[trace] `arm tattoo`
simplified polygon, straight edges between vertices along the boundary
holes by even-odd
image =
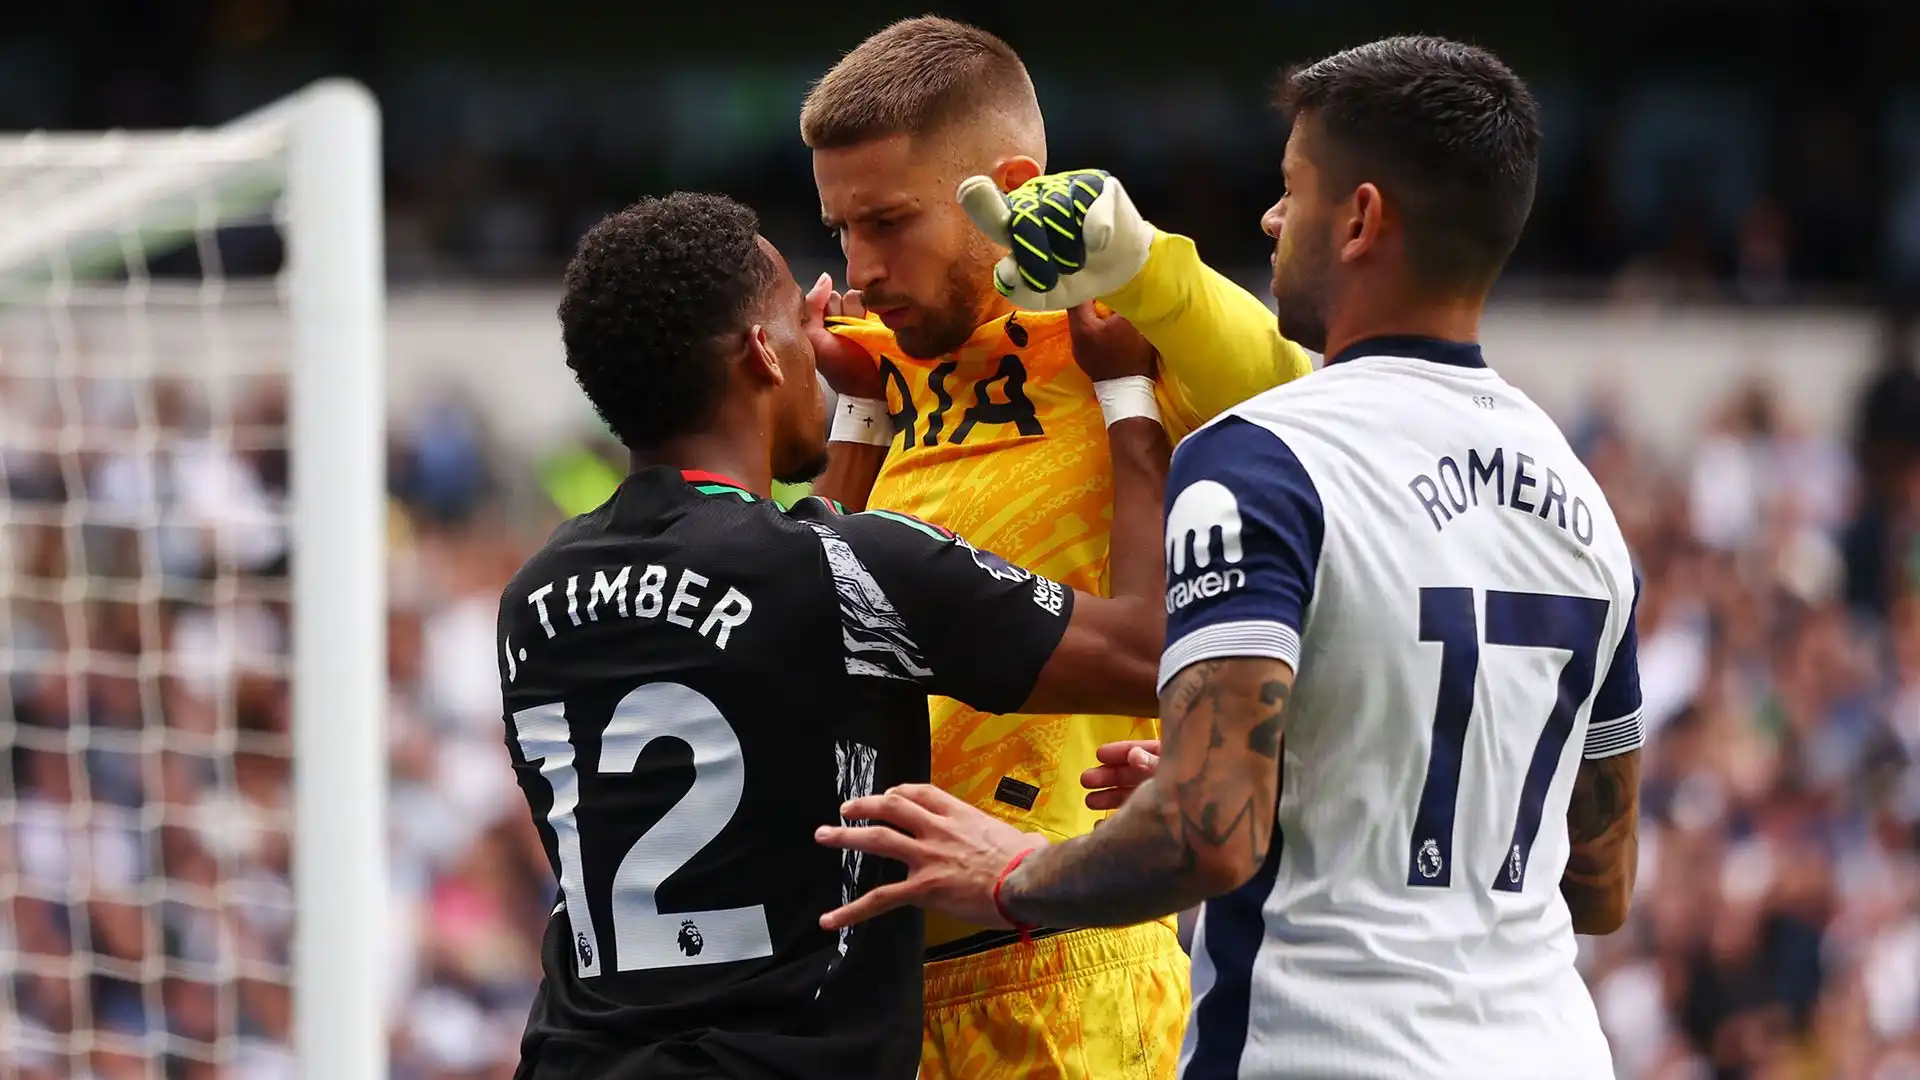
[[[1220,892],[1223,881],[1244,881],[1266,859],[1275,824],[1282,718],[1292,690],[1292,671],[1281,661],[1253,658],[1202,661],[1183,670],[1162,692],[1163,754],[1158,775],[1139,788],[1123,807],[1096,832],[1036,853],[1008,880],[1002,896],[1010,912],[1026,922],[1060,926],[1126,925],[1178,911]]]
[[[1637,868],[1637,842],[1639,751],[1580,763],[1567,815],[1571,855],[1561,881],[1561,890],[1572,914],[1575,930],[1584,933],[1609,933],[1624,920]]]

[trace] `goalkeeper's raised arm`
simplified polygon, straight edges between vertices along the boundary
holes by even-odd
[[[958,198],[981,231],[1011,251],[995,268],[995,286],[1017,306],[1034,310],[1061,310],[1095,298],[1126,318],[1159,350],[1162,360],[1160,395],[1169,433],[1176,439],[1235,403],[1312,370],[1307,352],[1286,338],[1265,303],[1201,261],[1191,239],[1159,230],[1141,217],[1118,178],[1099,170],[1077,170],[1038,177],[1005,194],[988,177],[975,175],[959,185]]]

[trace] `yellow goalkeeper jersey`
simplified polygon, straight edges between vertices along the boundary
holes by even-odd
[[[921,517],[1029,569],[1088,592],[1105,593],[1112,505],[1111,469],[1103,419],[1089,381],[1073,360],[1065,313],[1017,312],[982,325],[958,350],[934,360],[909,359],[878,320],[848,321],[833,328],[867,347],[882,369],[897,433],[868,504]],[[1310,371],[1308,354],[1282,338],[1265,304],[1201,263],[1188,238],[1161,233],[1141,274],[1105,303],[1134,323],[1161,353],[1160,401],[1170,436],[1177,439],[1240,400]],[[1103,813],[1087,809],[1077,778],[1103,742],[1158,736],[1156,719],[1077,715],[992,715],[943,697],[931,700],[933,782],[1021,828],[1061,839],[1089,832]],[[937,947],[979,930],[929,913],[928,944]]]

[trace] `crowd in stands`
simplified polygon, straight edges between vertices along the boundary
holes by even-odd
[[[268,383],[215,403],[194,383],[58,388],[23,379],[0,385],[0,917],[0,1076],[102,1080],[291,1079],[289,815],[285,393]],[[1892,367],[1864,391],[1852,442],[1811,433],[1762,386],[1735,391],[1683,461],[1654,461],[1625,417],[1601,405],[1563,420],[1611,498],[1640,563],[1641,663],[1648,723],[1637,901],[1628,927],[1581,950],[1622,1078],[1920,1079],[1920,374]],[[554,899],[553,882],[504,749],[493,641],[498,589],[558,516],[502,494],[533,489],[531,462],[501,461],[474,417],[442,406],[394,422],[388,663],[392,898],[387,971],[395,1080],[489,1080],[508,1077],[538,972],[537,943]]]

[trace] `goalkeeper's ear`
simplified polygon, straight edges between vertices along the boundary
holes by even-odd
[[[990,174],[1001,192],[1008,193],[1042,174],[1042,168],[1035,158],[1025,155],[1017,155],[998,161]]]

